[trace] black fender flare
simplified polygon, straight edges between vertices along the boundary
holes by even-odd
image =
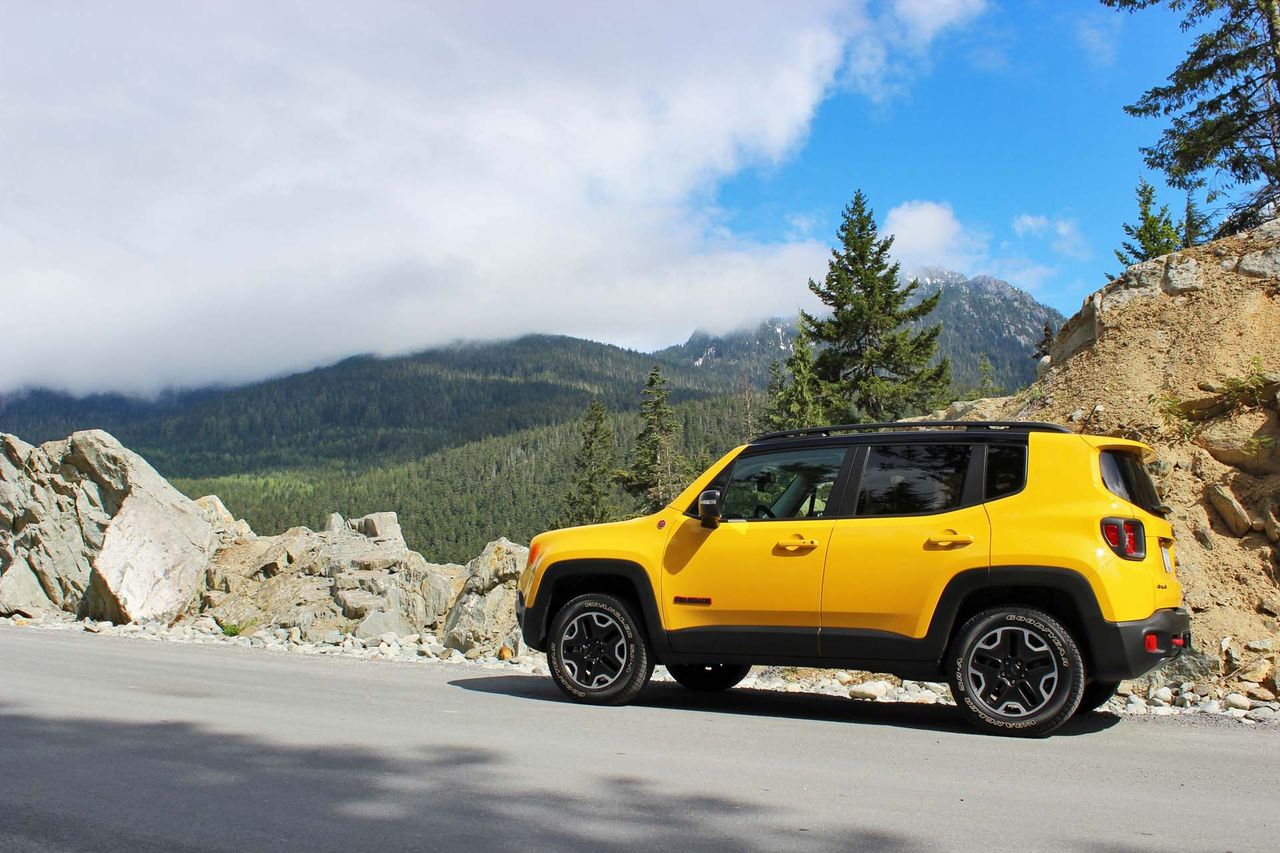
[[[545,652],[547,631],[552,617],[552,604],[559,601],[566,589],[586,591],[593,589],[605,592],[617,591],[620,584],[638,606],[653,651],[659,656],[670,649],[650,576],[640,564],[630,560],[595,558],[557,560],[543,569],[535,600],[531,605],[521,607],[520,623],[525,643],[536,650]],[[563,594],[557,599],[557,590]]]
[[[1056,614],[1071,623],[1067,626],[1081,633],[1078,639],[1084,646],[1081,650],[1086,659],[1097,665],[1100,652],[1104,652],[1105,636],[1110,623],[1105,620],[1092,587],[1086,577],[1076,570],[1058,567],[1011,565],[963,571],[954,576],[941,594],[925,638],[925,645],[931,658],[942,660],[965,604],[975,596],[984,597],[992,591],[1003,589],[1052,592],[1067,598],[1075,610],[1074,614],[1062,613]]]

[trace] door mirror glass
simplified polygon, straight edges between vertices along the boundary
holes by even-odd
[[[698,513],[703,527],[714,529],[719,525],[720,515],[721,493],[717,490],[708,490],[701,493],[698,502]]]

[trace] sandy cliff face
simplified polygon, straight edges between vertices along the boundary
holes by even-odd
[[[1090,297],[1058,334],[1040,381],[1016,396],[954,404],[945,414],[952,417],[1040,420],[1065,424],[1078,431],[1138,438],[1157,448],[1152,470],[1173,512],[1184,589],[1202,649],[1222,655],[1226,673],[1253,658],[1244,645],[1276,638],[1280,604],[1280,521],[1280,436],[1276,396],[1280,388],[1280,219],[1255,230],[1137,265]]]

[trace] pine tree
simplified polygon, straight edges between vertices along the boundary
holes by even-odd
[[[1155,188],[1144,178],[1140,178],[1135,194],[1138,204],[1138,220],[1136,224],[1125,224],[1121,227],[1130,240],[1122,242],[1122,248],[1114,251],[1116,258],[1125,268],[1178,250],[1181,246],[1182,238],[1177,227],[1172,220],[1167,205],[1162,205],[1158,212],[1153,212],[1155,201]],[[1108,280],[1118,277],[1109,275]]]
[[[643,391],[643,400],[640,410],[642,428],[633,451],[631,468],[619,478],[625,489],[642,500],[651,512],[666,506],[679,492],[686,467],[677,450],[679,424],[668,400],[668,393],[660,364],[654,364]]]
[[[983,398],[993,397],[1000,393],[1002,389],[994,382],[994,371],[993,366],[989,358],[984,354],[980,357],[978,366],[980,377],[980,383],[976,391],[978,397]]]
[[[735,399],[737,410],[740,434],[745,442],[758,434],[761,416],[758,390],[752,384],[749,375],[745,372],[740,375],[738,392]]]
[[[603,523],[614,519],[617,513],[614,504],[613,462],[615,438],[605,405],[596,397],[591,401],[581,422],[581,445],[575,457],[572,478],[564,499],[561,526],[573,526]]]
[[[1210,237],[1212,230],[1211,218],[1200,210],[1195,201],[1195,189],[1187,189],[1183,220],[1179,223],[1181,234],[1181,248],[1189,248],[1206,242]]]
[[[819,349],[813,366],[827,420],[890,420],[928,409],[944,395],[950,383],[950,364],[945,358],[931,364],[937,354],[940,323],[914,332],[909,325],[927,317],[938,304],[940,293],[908,306],[919,285],[914,280],[904,285],[899,280],[900,265],[890,259],[893,236],[881,239],[865,195],[859,190],[845,210],[837,235],[839,244],[828,263],[828,272],[821,283],[810,280],[809,289],[831,309],[830,317],[819,318],[802,311],[800,328]]]
[[[821,384],[815,373],[815,365],[808,335],[802,326],[794,339],[792,351],[787,360],[785,374],[776,361],[772,366],[769,390],[769,425],[776,430],[793,429],[822,424],[827,419]]]
[[[1049,322],[1045,322],[1044,326],[1042,339],[1037,345],[1032,354],[1032,358],[1038,360],[1043,357],[1049,355],[1055,335],[1052,326]]]
[[[1164,172],[1171,186],[1190,190],[1205,175],[1211,175],[1216,189],[1209,197],[1210,202],[1239,187],[1243,194],[1228,207],[1228,216],[1218,225],[1218,237],[1248,228],[1276,215],[1280,196],[1280,0],[1101,0],[1105,5],[1131,12],[1160,4],[1182,14],[1182,31],[1198,32],[1188,53],[1168,77],[1168,83],[1150,89],[1124,110],[1134,116],[1168,118],[1168,125],[1154,145],[1142,149],[1147,165]]]

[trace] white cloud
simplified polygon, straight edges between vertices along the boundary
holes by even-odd
[[[917,76],[928,72],[931,66],[930,49],[936,38],[946,30],[967,25],[986,11],[988,0],[891,0],[869,13],[861,26],[854,27],[846,74],[848,82],[877,102],[887,101],[903,93]]]
[[[1075,220],[1064,217],[1052,217],[1041,214],[1020,213],[1013,219],[1012,227],[1016,235],[1021,238],[1048,239],[1050,248],[1057,254],[1076,260],[1087,260],[1092,257],[1092,250]]]
[[[1078,226],[1073,220],[1059,219],[1054,222],[1054,239],[1052,243],[1053,251],[1077,260],[1087,260],[1092,256],[1092,252],[1087,242],[1079,230]]]
[[[891,209],[885,217],[883,231],[894,236],[893,256],[902,263],[904,270],[911,271],[928,266],[935,266],[967,273],[981,272],[986,259],[986,237],[962,224],[949,203],[914,199]]]
[[[815,213],[792,212],[785,216],[786,227],[785,232],[785,238],[789,241],[803,241],[813,239],[823,218]]]
[[[892,14],[906,25],[909,37],[919,44],[928,45],[943,29],[966,23],[984,12],[986,8],[986,0],[892,0]]]
[[[1075,38],[1090,65],[1099,69],[1114,66],[1119,48],[1122,20],[1121,16],[1110,11],[1097,10],[1077,20],[1075,27]]]
[[[962,221],[948,202],[916,200],[893,207],[885,217],[882,233],[894,235],[893,255],[902,265],[905,274],[911,275],[926,267],[938,267],[968,275],[986,274],[999,278],[1030,292],[1037,292],[1048,281],[1058,274],[1058,268],[1027,257],[1019,246],[1001,242],[993,248],[990,235],[982,228]],[[1045,216],[1023,213],[1013,219],[1012,227],[1016,234],[1046,234],[1056,229],[1057,223]]]
[[[1012,224],[1013,230],[1018,236],[1037,235],[1043,234],[1049,228],[1049,221],[1048,216],[1023,213],[1016,216]]]
[[[451,340],[539,331],[573,333],[644,347],[679,340],[695,326],[733,326],[772,313],[791,314],[805,279],[821,270],[827,247],[798,233],[785,243],[757,244],[723,233],[706,201],[715,182],[749,165],[782,161],[802,142],[817,106],[851,63],[881,83],[893,77],[896,51],[915,50],[981,5],[949,2],[941,17],[929,18],[918,3],[897,3],[898,33],[877,33],[878,13],[832,1],[813,3],[562,5],[549,3],[37,5],[6,19],[0,61],[6,92],[0,103],[0,391],[35,383],[75,390],[133,390],[257,378],[363,351],[402,352]],[[879,36],[880,51],[856,50]]]

